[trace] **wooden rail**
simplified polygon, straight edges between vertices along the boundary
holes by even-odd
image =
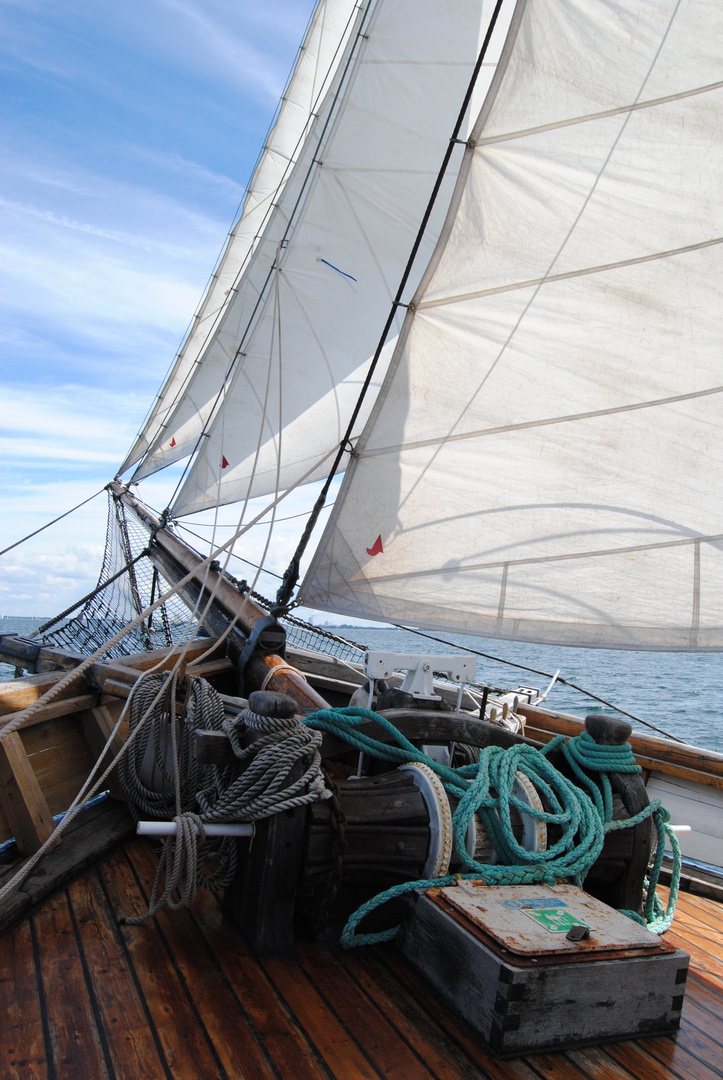
[[[637,761],[644,769],[723,789],[723,754],[652,736],[633,734],[630,740]],[[571,737],[578,735],[584,728],[584,722],[574,716],[550,711],[527,705],[520,704],[519,711],[526,719],[526,735],[546,743],[559,734]]]

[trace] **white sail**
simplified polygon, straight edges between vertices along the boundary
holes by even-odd
[[[204,423],[204,439],[172,511],[181,514],[232,501],[276,488],[276,462],[289,485],[308,473],[309,445],[317,440],[325,457],[337,447],[348,422],[351,400],[373,352],[410,251],[462,101],[494,5],[473,0],[442,4],[435,0],[375,0],[370,4],[343,83],[327,99],[317,119],[321,141],[310,136],[275,212],[285,231],[269,227],[186,393],[167,423],[165,438],[185,447]],[[270,463],[254,468],[255,451],[266,444]],[[422,268],[434,248],[434,235],[423,252]],[[278,235],[284,241],[272,250],[269,237]],[[213,423],[205,424],[211,408],[215,408]]]
[[[181,448],[169,447],[171,454],[163,454],[163,435],[169,414],[178,401],[205,347],[211,339],[230,294],[270,219],[275,201],[279,198],[311,128],[315,113],[331,85],[355,22],[357,0],[319,0],[299,51],[299,56],[280,103],[276,119],[260,156],[247,190],[241,217],[232,230],[226,247],[172,369],[139,435],[121,467],[122,474],[140,460],[159,439],[161,451],[159,461],[149,462],[143,476],[183,456]]]
[[[512,638],[572,645],[681,650],[723,648],[723,446],[719,435],[723,382],[720,298],[723,291],[723,61],[723,10],[716,0],[645,0],[634,5],[603,0],[529,0],[518,5],[507,53],[478,120],[442,237],[407,318],[387,377],[302,590],[303,603],[335,612]]]

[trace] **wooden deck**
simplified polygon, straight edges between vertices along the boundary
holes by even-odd
[[[598,1080],[709,1080],[723,1076],[723,926],[720,906],[710,900],[681,895],[672,940],[692,956],[681,1030],[675,1037],[661,1037],[502,1062],[489,1055],[389,946],[342,952],[320,943],[300,943],[294,960],[253,961],[211,895],[199,891],[194,911],[164,912],[153,925],[118,926],[118,915],[142,914],[156,865],[146,844],[135,839],[53,898],[0,941],[0,1077],[27,1080],[92,1080],[96,1078],[294,1080]]]

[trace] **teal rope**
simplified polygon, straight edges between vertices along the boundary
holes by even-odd
[[[597,744],[588,731],[583,731],[581,735],[571,739],[561,747],[574,773],[589,790],[601,817],[606,822],[612,818],[612,792],[608,772],[631,773],[640,772],[641,768],[635,761],[632,748],[628,742],[621,745],[607,746]],[[602,789],[584,770],[599,773]]]
[[[541,751],[522,743],[506,749],[490,745],[481,752],[479,762],[452,770],[423,754],[386,718],[365,708],[325,709],[303,719],[308,726],[331,733],[363,753],[392,762],[422,762],[439,774],[448,792],[460,800],[452,819],[455,848],[468,873],[399,884],[368,900],[349,919],[340,937],[343,948],[389,941],[397,934],[399,926],[374,934],[356,933],[356,927],[369,913],[389,901],[415,890],[450,886],[460,879],[480,880],[489,885],[553,883],[562,877],[579,885],[601,852],[606,832],[635,825],[653,815],[658,831],[658,851],[647,889],[644,919],[632,912],[624,912],[659,933],[657,926],[672,922],[677,886],[675,872],[667,914],[655,893],[664,851],[666,813],[656,799],[635,816],[615,822],[612,818],[612,791],[607,771],[638,772],[631,746],[599,746],[586,731],[565,743],[564,736],[557,736]],[[533,818],[561,827],[562,836],[552,847],[540,852],[527,851],[514,837],[511,819],[512,807]],[[478,814],[502,862],[498,864],[479,864],[466,851],[465,835],[473,815]],[[527,775],[552,810],[539,812],[517,798],[513,791],[517,772]],[[561,748],[573,771],[590,794],[568,781],[548,761],[547,754]],[[387,744],[357,729],[370,720],[390,736],[393,742]],[[671,832],[673,848],[679,852],[677,840]],[[597,773],[599,784],[585,770]]]

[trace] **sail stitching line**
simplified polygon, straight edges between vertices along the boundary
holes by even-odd
[[[287,608],[298,580],[301,559],[327,497],[331,484],[349,444],[358,417],[391,328],[397,315],[397,310],[422,243],[423,238],[451,159],[479,74],[484,59],[504,0],[496,0],[469,84],[430,196],[389,313],[370,364],[356,404],[352,411],[344,438],[336,453],[330,471],[314,506],[285,575],[284,584],[277,593],[276,606],[271,613],[275,615]]]
[[[467,301],[527,288],[531,288],[599,273],[603,273],[630,266],[634,266],[716,246],[723,243],[723,236],[706,241],[615,262],[554,274],[547,274],[541,277],[507,284],[473,292],[420,302],[417,306],[418,311]]]
[[[226,297],[219,308],[210,313],[204,312],[204,305],[212,282],[217,279],[229,247],[229,243],[219,256],[208,283],[206,293],[199,304],[184,338],[176,354],[176,362],[172,364],[157,394],[142,428],[137,437],[135,446],[144,437],[147,443],[146,450],[134,460],[141,460],[156,447],[159,437],[166,428],[169,415],[177,404],[180,396],[188,386],[197,366],[203,362],[202,357],[219,315],[226,307]],[[263,197],[254,209],[267,203],[267,208],[250,247],[237,271],[229,293],[237,290],[242,274],[255,252],[278,196],[286,183],[290,168],[299,155],[322,101],[327,80],[332,79],[337,55],[346,41],[350,26],[356,15],[356,6],[352,11],[318,90],[314,90],[313,104],[306,122],[298,137],[291,156],[283,155],[287,164],[273,192]],[[174,373],[198,321],[210,316],[214,322],[207,332],[192,365],[165,411],[157,433],[147,437],[144,432],[154,419],[153,411],[162,400],[165,386]],[[261,151],[256,161],[244,198],[237,208],[236,215],[242,210],[265,152],[272,150],[270,139],[280,112],[280,104],[270,125]],[[303,43],[287,80],[281,100],[285,102],[287,91],[291,85],[313,18],[313,13],[309,20]],[[243,212],[229,232],[230,240],[234,238],[244,219]],[[127,460],[133,455],[133,446],[121,471],[135,463]]]
[[[340,194],[347,206],[366,248],[376,267],[390,302],[392,298],[392,288],[386,276],[381,262],[369,235],[362,222],[352,200],[349,189],[356,190],[361,196],[365,197],[364,191],[360,189],[346,176],[346,183],[342,179],[342,171],[335,169],[330,169],[326,172],[336,183]],[[377,205],[382,205],[381,200],[377,199]]]
[[[495,358],[491,364],[456,421],[455,426],[460,424],[470,409],[472,404],[482,391],[516,335],[526,315],[533,305],[542,287],[550,277],[554,267],[560,259],[593,197],[630,121],[631,113],[625,115],[618,132],[612,140],[607,153],[578,211],[569,227],[565,236],[550,261],[544,277],[540,279],[499,349]],[[644,89],[654,70],[658,59],[674,22],[682,0],[678,0],[662,35],[658,46],[640,86],[637,98],[641,97]],[[410,489],[407,499],[413,495],[422,477]],[[476,140],[476,128],[472,137]],[[421,305],[417,301],[417,309]],[[449,240],[448,233],[445,243]]]
[[[478,139],[476,143],[476,149],[485,146],[518,139],[544,132],[562,129],[627,113],[631,113],[716,91],[723,88],[723,80],[714,83],[662,97],[598,112],[584,115],[516,131],[501,135]]]
[[[465,433],[447,434],[425,440],[420,440],[359,452],[359,457],[367,458],[430,446],[434,446],[492,435],[537,428],[582,420],[614,415],[672,404],[716,395],[723,392],[723,386],[707,389],[650,401],[629,404],[598,410],[535,420],[489,428],[479,429]]]
[[[462,574],[466,572],[567,561],[596,558],[607,556],[666,549],[677,547],[719,542],[723,540],[723,533],[707,536],[687,538],[653,543],[595,550],[587,552],[576,552],[556,555],[502,560],[492,562],[463,565],[457,564],[449,567],[441,566],[435,568],[435,574],[456,573]],[[375,576],[374,581],[384,582],[402,578],[425,577],[429,570],[407,571],[403,573]]]
[[[300,314],[314,341],[324,362],[329,379],[329,390],[333,395],[337,418],[337,429],[341,429],[342,420],[341,415],[341,407],[339,401],[338,387],[327,352],[314,324],[307,311],[305,305],[299,297],[293,281],[287,276],[284,280],[287,291],[296,303]],[[300,516],[306,516],[308,512],[304,511]]]
[[[693,605],[689,643],[691,647],[697,646],[698,640],[698,632],[700,628],[700,597],[701,575],[701,560],[700,539],[694,544],[693,596]]]
[[[315,144],[315,151],[290,214],[284,234],[278,246],[278,252],[286,247],[289,237],[298,224],[298,211],[309,195],[318,164],[318,153],[336,124],[339,103],[347,89],[349,79],[359,57],[364,37],[363,31],[374,8],[374,0],[370,0],[365,8],[360,7],[359,24],[335,93]],[[201,438],[214,423],[222,396],[230,389],[238,373],[234,372],[238,359],[244,355],[242,350],[248,340],[255,334],[258,322],[267,306],[269,295],[269,285],[280,268],[276,258],[267,274],[245,328],[201,432],[192,450],[191,455],[174,490],[170,503],[176,498],[196,453],[201,445]],[[158,441],[158,435],[151,452],[156,452]]]

